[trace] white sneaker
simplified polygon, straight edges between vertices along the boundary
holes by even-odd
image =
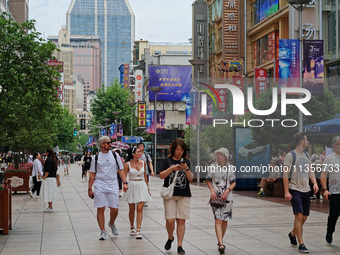
[[[110,222],[108,222],[108,226],[111,228],[113,235],[117,236],[118,235],[118,231],[115,225],[116,224],[112,224],[111,226]]]
[[[99,240],[106,240],[106,232],[105,231],[101,231],[100,237]]]
[[[31,189],[28,193],[31,198],[33,198],[33,193],[32,195]]]
[[[54,209],[50,209],[49,206],[45,211],[46,213],[50,213],[54,212]]]
[[[144,203],[144,207],[148,207],[148,203]]]
[[[38,199],[41,197],[37,196],[34,198]]]

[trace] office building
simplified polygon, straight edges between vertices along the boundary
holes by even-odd
[[[132,54],[135,31],[135,17],[128,0],[72,0],[67,13],[67,30],[69,30],[72,36],[79,35],[95,36],[99,38],[102,50],[102,81],[107,87],[118,78],[119,81],[120,73],[118,69],[121,64],[128,63],[132,60]]]

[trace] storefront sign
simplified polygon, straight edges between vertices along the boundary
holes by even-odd
[[[255,68],[255,75],[254,80],[255,78],[254,84],[255,82],[255,94],[257,98],[261,95],[260,94],[264,92],[267,88],[267,70],[263,68]]]
[[[143,100],[143,71],[141,70],[136,70],[135,73],[135,102],[138,102]]]
[[[146,102],[144,101],[139,101],[138,104],[138,127],[143,129],[146,128]]]

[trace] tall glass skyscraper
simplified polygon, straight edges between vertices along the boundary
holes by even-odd
[[[110,86],[113,81],[120,78],[120,73],[118,69],[121,64],[129,63],[132,58],[133,43],[135,40],[135,17],[128,0],[72,0],[67,13],[67,29],[70,31],[71,35],[78,35],[97,36],[100,38],[102,50],[102,80],[106,86]]]

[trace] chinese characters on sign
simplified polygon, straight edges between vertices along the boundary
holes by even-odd
[[[129,64],[124,64],[124,69],[123,80],[123,84],[124,88],[129,88]]]
[[[236,0],[229,0],[231,1],[226,1],[225,8],[225,16],[224,14],[225,20],[225,29],[226,33],[224,33],[225,35],[225,53],[228,57],[229,60],[233,60],[234,58],[238,58],[239,49],[238,28],[239,15],[238,14],[238,1]]]
[[[143,129],[146,128],[146,102],[144,101],[139,101],[138,104],[138,127]]]
[[[263,68],[255,68],[255,94],[257,98],[259,97],[261,93],[262,93],[266,90],[267,86],[267,70]]]
[[[143,71],[141,70],[136,70],[135,73],[135,102],[138,102],[143,100]]]

